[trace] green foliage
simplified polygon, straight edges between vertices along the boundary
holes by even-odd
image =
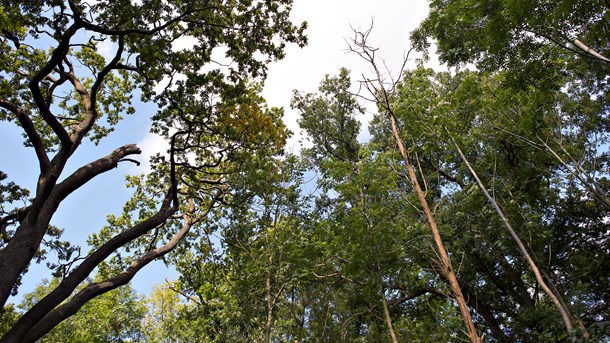
[[[233,342],[263,340],[272,336],[279,337],[284,334],[294,335],[294,323],[285,316],[287,294],[295,289],[307,266],[301,255],[306,253],[307,245],[300,223],[304,222],[306,205],[299,195],[302,175],[295,157],[289,156],[280,160],[258,155],[245,164],[243,173],[235,175],[235,192],[231,194],[229,207],[213,221],[206,223],[207,235],[218,234],[221,238],[221,243],[212,243],[217,238],[205,236],[199,244],[192,245],[189,250],[179,254],[175,262],[182,275],[175,287],[189,299],[183,317],[198,320],[198,336],[200,340],[212,342]],[[285,327],[285,331],[272,331],[276,324]]]
[[[607,4],[602,1],[543,1],[535,2],[516,0],[493,1],[485,0],[460,0],[458,1],[432,1],[430,14],[413,34],[417,48],[421,49],[429,47],[428,38],[434,38],[439,47],[439,56],[442,61],[452,65],[465,62],[481,62],[486,66],[497,68],[508,63],[514,65],[553,56],[558,51],[550,51],[543,47],[556,45],[560,53],[569,53],[578,52],[578,48],[569,43],[576,37],[603,55],[608,51],[603,42],[603,33],[607,28]],[[586,56],[585,51],[580,51],[580,55]],[[573,52],[567,52],[567,48],[571,48]]]
[[[146,298],[142,300],[147,308],[142,325],[142,341],[147,342],[159,343],[182,342],[201,342],[206,340],[200,335],[202,323],[206,320],[203,318],[198,319],[190,317],[189,314],[192,309],[184,300],[176,290],[177,284],[167,282],[162,285],[154,287],[152,293]]]
[[[589,116],[580,116],[577,125],[571,117],[577,114],[569,110],[588,104],[589,100],[567,95],[552,87],[541,89],[533,86],[524,91],[506,85],[507,71],[491,75],[479,72],[436,73],[426,68],[405,72],[402,83],[398,87],[393,104],[405,139],[411,143],[431,200],[439,203],[436,218],[450,238],[449,250],[460,254],[461,266],[460,281],[466,294],[476,295],[480,310],[486,306],[492,308],[491,314],[501,322],[510,323],[511,329],[505,338],[498,332],[488,332],[497,340],[507,340],[531,337],[535,332],[540,342],[563,337],[559,316],[548,300],[530,290],[536,284],[512,241],[502,229],[502,222],[476,185],[451,142],[455,140],[490,190],[538,263],[544,265],[552,279],[588,326],[607,321],[606,316],[590,317],[584,314],[591,305],[595,309],[605,296],[594,288],[588,288],[585,295],[578,290],[593,279],[589,276],[561,267],[566,259],[576,263],[585,263],[606,276],[601,264],[583,261],[578,248],[570,252],[563,249],[562,239],[574,240],[573,232],[579,231],[591,242],[605,242],[593,228],[603,223],[604,205],[597,202],[597,214],[590,213],[589,221],[578,214],[578,208],[597,198],[586,183],[576,187],[573,175],[566,174],[566,165],[554,156],[551,151],[574,152],[584,160],[605,160],[596,143],[582,139],[590,132],[604,142],[608,134],[598,119],[599,113],[591,111]],[[574,220],[587,232],[575,228],[560,230],[555,228],[558,222],[568,223]],[[597,167],[589,171],[597,174],[601,183],[609,176]],[[373,132],[383,132],[382,123],[375,122]],[[601,257],[600,247],[594,244],[589,248]],[[492,325],[491,316],[482,312],[487,325]],[[521,310],[511,313],[516,306]]]
[[[281,160],[262,155],[246,161],[235,180],[236,191],[230,195],[231,206],[207,223],[206,234],[218,234],[219,244],[207,236],[174,259],[182,275],[175,287],[186,298],[179,319],[202,330],[197,333],[205,341],[390,341],[381,299],[385,299],[397,338],[412,341],[461,341],[462,324],[439,268],[424,219],[412,204],[416,201],[402,172],[404,168],[384,122],[376,118],[371,124],[372,142],[357,143],[357,102],[348,92],[348,76],[343,70],[340,78],[326,77],[322,86],[337,85],[321,95],[295,93],[294,103],[302,114],[301,123],[314,144],[298,162],[293,155]],[[491,191],[546,276],[558,288],[595,339],[604,340],[608,313],[605,306],[608,261],[604,252],[607,209],[588,188],[566,171],[566,166],[550,152],[549,147],[566,158],[570,154],[604,160],[595,143],[581,137],[587,132],[605,135],[605,128],[592,107],[578,122],[571,120],[572,111],[592,104],[586,98],[558,92],[556,88],[519,90],[506,84],[507,73],[472,72],[440,73],[419,67],[404,74],[391,101],[404,139],[412,145],[411,156],[418,169],[444,238],[456,261],[460,284],[475,314],[476,325],[489,341],[556,341],[568,338],[556,309],[542,292],[497,215],[460,159],[451,141],[455,140]],[[319,171],[317,191],[307,195],[303,181],[304,166]],[[593,167],[601,184],[605,184],[604,162]],[[338,99],[353,106],[330,106]],[[352,130],[340,129],[348,122]]]
[[[39,341],[42,342],[137,342],[142,341],[143,335],[141,321],[144,316],[145,308],[141,300],[130,286],[125,286],[109,292],[91,301],[76,314],[60,324]],[[26,311],[48,293],[58,285],[60,279],[52,279],[37,286],[33,292],[25,295],[22,303],[18,306],[22,311]]]
[[[19,317],[19,313],[15,309],[14,305],[10,305],[6,306],[1,310],[0,315],[0,335],[4,335],[5,333],[9,331],[13,324],[17,321]]]
[[[159,185],[176,186],[179,213],[115,249],[98,265],[100,281],[116,277],[160,246],[167,244],[184,225],[193,225],[182,244],[163,258],[180,272],[179,279],[156,288],[146,300],[139,299],[130,288],[121,288],[96,298],[48,334],[42,341],[245,342],[390,342],[390,329],[401,342],[462,342],[462,324],[421,213],[387,122],[380,113],[370,124],[371,141],[359,142],[361,106],[352,92],[348,70],[323,78],[317,93],[294,92],[291,106],[301,114],[298,121],[311,144],[301,156],[281,155],[289,133],[282,122],[283,110],[268,107],[259,94],[266,63],[282,57],[285,42],[304,44],[303,29],[289,22],[290,1],[174,2],[151,0],[128,4],[102,0],[91,5],[76,3],[72,11],[86,11],[99,28],[80,44],[73,44],[53,75],[78,64],[83,86],[92,90],[109,61],[98,52],[102,43],[124,44],[120,67],[106,75],[97,93],[96,112],[107,124],[94,123],[86,134],[95,142],[108,134],[124,114],[132,112],[129,103],[136,87],[144,100],[154,101],[160,108],[153,118],[153,131],[171,141],[170,154],[153,157],[151,173],[126,179],[135,192],[121,214],[108,216],[108,225],[90,237],[91,255],[122,234],[156,216],[168,190]],[[555,306],[544,294],[502,222],[455,148],[459,146],[542,270],[543,276],[588,330],[592,341],[608,341],[608,305],[608,186],[608,63],[595,54],[607,55],[608,10],[602,1],[434,1],[428,18],[411,34],[417,49],[426,50],[435,38],[441,60],[459,68],[446,73],[420,67],[404,72],[388,100],[442,234],[479,332],[492,342],[553,342],[582,337],[584,332],[567,333]],[[60,10],[48,11],[56,2],[6,2],[1,5],[0,97],[25,109],[48,151],[60,150],[63,144],[50,123],[32,103],[26,75],[32,75],[59,50],[41,46],[34,48],[18,42],[40,39],[44,27],[59,42],[73,20]],[[51,100],[55,86],[65,91],[51,106],[62,126],[70,129],[90,113],[78,91],[49,78],[41,82],[41,92]],[[27,201],[29,193],[0,176],[2,226],[19,223],[17,201]],[[49,245],[71,261],[76,250],[58,240],[61,230],[48,225]],[[60,283],[56,279],[26,296],[21,311],[31,307]],[[0,333],[5,334],[22,314],[10,306],[0,311]],[[220,48],[232,63],[227,67],[205,67]],[[195,40],[194,49],[180,49],[172,44],[183,37]],[[19,120],[5,104],[0,120]],[[459,69],[467,63],[475,63],[479,71]],[[153,35],[141,28],[158,27],[168,24]],[[68,273],[68,264],[54,266],[59,273]],[[170,82],[164,89],[154,89],[162,82]]]
[[[320,94],[314,94],[310,93],[304,94],[294,91],[291,107],[298,110],[300,114],[299,124],[307,133],[314,146],[305,152],[318,162],[321,157],[330,155],[341,161],[355,161],[358,157],[358,145],[357,138],[360,128],[360,124],[354,116],[364,113],[364,108],[358,104],[350,91],[351,83],[348,70],[342,67],[338,76],[332,77],[326,75],[319,88]]]
[[[15,291],[31,260],[44,260],[49,247],[58,253],[59,263],[49,262],[49,266],[63,280],[49,296],[36,298],[36,303],[3,339],[14,340],[36,340],[58,322],[96,296],[128,282],[141,267],[173,250],[179,241],[187,240],[182,253],[200,246],[206,217],[228,203],[233,184],[239,184],[239,179],[232,176],[250,172],[251,158],[264,160],[281,153],[288,134],[282,122],[283,110],[268,107],[260,94],[268,63],[283,58],[285,45],[290,42],[304,47],[306,22],[296,26],[290,20],[291,0],[257,1],[175,1],[147,0],[138,2],[25,1],[3,0],[0,6],[0,120],[13,122],[22,129],[26,146],[32,147],[38,160],[39,172],[34,198],[26,199],[28,192],[11,183],[2,183],[0,203],[3,242],[0,246],[0,266],[6,274],[0,281],[0,303],[4,306],[11,289]],[[86,137],[97,144],[119,125],[123,116],[134,113],[133,95],[156,105],[156,113],[151,113],[152,131],[169,141],[168,153],[152,157],[152,173],[127,178],[134,193],[121,214],[108,216],[108,225],[89,238],[90,252],[84,257],[76,254],[79,248],[58,239],[63,230],[51,225],[53,214],[63,200],[92,179],[142,152],[134,145],[120,146],[105,157],[97,156],[87,166],[65,168]],[[99,271],[100,282],[86,281],[96,267]],[[80,283],[82,288],[72,301],[64,302]],[[17,199],[26,201],[24,209],[14,209]],[[192,47],[182,48],[182,41],[193,41]],[[224,54],[224,61],[215,61],[217,54]],[[0,173],[1,182],[7,177]]]

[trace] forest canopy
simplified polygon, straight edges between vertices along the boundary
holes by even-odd
[[[0,10],[0,120],[19,127],[37,162],[36,189],[26,189],[0,171],[0,303],[0,342],[543,342],[602,342],[610,340],[609,138],[610,8],[606,1],[519,1],[431,0],[429,14],[410,35],[403,67],[392,75],[368,29],[354,28],[346,47],[371,73],[353,76],[346,67],[322,78],[316,91],[296,89],[290,103],[305,141],[299,153],[289,153],[284,145],[292,133],[286,128],[284,109],[268,106],[261,93],[268,65],[284,57],[287,44],[305,47],[307,24],[291,22],[291,0],[249,1],[1,1]],[[110,154],[90,156],[92,161],[74,169],[67,166],[87,138],[97,144],[124,123],[121,117],[137,112],[134,96],[157,107],[150,117],[153,132],[166,139],[168,150],[152,157],[150,172],[126,177],[133,194],[119,214],[109,214],[107,224],[88,237],[88,247],[80,247],[61,237],[65,229],[52,225],[59,205],[75,191],[103,173],[113,173],[118,163],[132,163],[141,150],[135,143],[116,147]],[[180,276],[155,287],[150,294],[140,295],[128,284],[138,271],[160,258]],[[45,260],[54,277],[43,281],[17,305],[9,302],[31,264]],[[183,37],[194,41],[192,48],[176,49],[174,43]],[[430,69],[428,58],[435,53],[444,66]],[[113,45],[111,58],[101,55],[99,45]],[[227,61],[214,60],[219,50]]]

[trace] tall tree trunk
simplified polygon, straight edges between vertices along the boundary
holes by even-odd
[[[534,274],[537,281],[558,310],[569,334],[571,335],[574,329],[574,323],[575,321],[585,338],[589,338],[589,334],[581,321],[575,319],[569,310],[565,302],[559,294],[555,294],[547,284],[544,279],[539,268],[535,262],[531,257],[522,241],[506,217],[496,201],[489,193],[455,140],[451,137],[451,141],[477,183],[479,187],[489,201],[495,209],[513,239],[516,243],[523,257],[527,262]],[[573,341],[577,340],[574,336]]]
[[[388,111],[391,122],[392,132],[408,171],[407,178],[416,194],[424,212],[432,233],[435,244],[440,258],[441,266],[444,271],[457,303],[469,338],[471,342],[476,343],[483,342],[478,335],[466,302],[461,289],[442,239],[435,219],[419,183],[413,166],[409,160],[409,154],[405,146],[399,133],[397,121],[393,113]]]
[[[267,298],[267,313],[265,325],[264,330],[264,343],[270,343],[270,338],[271,331],[273,324],[273,313],[274,305],[273,298],[271,290],[271,278],[272,276],[271,269],[273,261],[273,254],[271,251],[268,258],[268,266],[267,273],[265,281],[266,292]]]
[[[384,315],[389,334],[391,339],[393,343],[398,343],[398,342],[393,325],[386,297],[385,296],[385,289],[382,283],[380,283],[379,286],[381,295],[382,303],[384,311]]]
[[[431,230],[440,260],[442,270],[441,274],[446,276],[459,308],[460,313],[466,327],[466,331],[471,343],[478,343],[483,342],[478,335],[466,302],[454,271],[449,257],[440,234],[436,221],[418,181],[413,165],[409,162],[409,153],[405,146],[399,131],[395,114],[389,101],[390,97],[385,87],[382,75],[375,59],[376,49],[368,45],[367,40],[372,28],[367,31],[358,31],[354,30],[355,36],[350,47],[351,51],[357,54],[371,65],[376,76],[376,80],[364,79],[363,84],[375,99],[376,104],[384,109],[390,120],[392,129],[392,133],[407,168],[407,178],[417,196]],[[407,59],[405,58],[403,68],[406,63]],[[394,83],[391,87],[396,87]]]
[[[376,265],[379,288],[383,308],[384,312],[384,317],[386,324],[392,343],[398,343],[398,340],[394,330],[389,308],[385,294],[385,290],[378,259]]]

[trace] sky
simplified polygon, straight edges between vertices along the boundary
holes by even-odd
[[[396,78],[400,70],[404,55],[409,48],[409,34],[428,13],[427,0],[349,0],[295,0],[291,17],[295,23],[308,21],[308,45],[302,49],[295,46],[287,46],[285,59],[269,65],[268,74],[262,94],[270,107],[284,107],[286,124],[296,135],[290,139],[286,149],[290,152],[299,152],[299,130],[296,121],[298,114],[289,107],[293,91],[316,92],[320,82],[326,74],[337,75],[341,66],[351,70],[353,82],[361,79],[362,75],[371,75],[371,70],[364,60],[348,51],[348,40],[353,37],[352,28],[364,30],[373,25],[369,43],[379,48],[378,55],[385,63],[390,73]],[[140,167],[127,163],[121,163],[118,168],[99,176],[67,198],[58,210],[52,223],[65,230],[64,238],[83,245],[88,234],[98,231],[106,222],[106,215],[113,213],[118,215],[132,192],[124,187],[124,174],[146,172],[145,163]],[[165,142],[149,133],[150,123],[148,118],[154,114],[155,106],[138,102],[134,97],[136,114],[125,119],[117,126],[117,130],[97,147],[90,143],[84,144],[73,157],[66,169],[66,175],[82,165],[107,154],[123,144],[137,143],[144,151],[138,160],[146,162],[149,156],[165,149]],[[8,174],[9,179],[33,191],[36,181],[37,164],[33,151],[22,146],[21,131],[12,123],[0,122],[0,169]],[[149,294],[153,285],[177,278],[176,272],[167,268],[160,262],[153,262],[138,273],[132,281],[132,286],[141,294]],[[43,261],[43,265],[32,265],[29,272],[24,278],[18,295],[8,301],[18,303],[24,294],[33,290],[42,279],[49,276]],[[361,118],[364,123],[370,119],[370,114]],[[430,65],[437,66],[433,60]]]
[[[371,70],[365,61],[348,50],[348,41],[354,37],[352,29],[366,30],[373,25],[370,41],[371,45],[379,48],[378,54],[385,62],[391,73],[395,75],[399,73],[405,53],[409,50],[409,34],[426,16],[428,12],[427,0],[406,0],[400,1],[380,0],[374,1],[360,0],[344,1],[336,0],[316,1],[298,0],[294,4],[292,17],[294,22],[308,21],[308,46],[302,49],[290,45],[287,50],[287,57],[269,67],[269,76],[265,84],[263,95],[271,106],[284,107],[286,115],[285,121],[294,133],[298,133],[297,118],[299,114],[290,109],[290,100],[294,89],[305,92],[316,92],[320,82],[326,74],[337,75],[341,67],[345,67],[351,71],[351,75],[353,83],[362,79],[362,75],[371,76]],[[288,148],[298,150],[298,135],[288,142]],[[371,118],[366,116],[363,121]]]

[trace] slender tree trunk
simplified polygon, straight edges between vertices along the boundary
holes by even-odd
[[[598,59],[607,63],[610,63],[610,59],[609,59],[595,50],[591,48],[576,38],[573,38],[571,41],[573,44],[582,50]]]
[[[396,118],[389,101],[389,95],[383,83],[383,78],[375,60],[376,49],[368,45],[367,38],[372,28],[365,32],[353,30],[356,36],[352,41],[357,49],[350,45],[350,49],[361,57],[371,65],[376,76],[376,80],[367,79],[363,81],[364,85],[375,99],[376,103],[386,111],[391,123],[392,133],[407,168],[407,178],[418,198],[430,227],[440,260],[442,270],[441,274],[446,275],[447,280],[451,288],[463,319],[470,342],[475,343],[483,342],[478,335],[466,302],[451,263],[440,234],[436,221],[418,181],[413,165],[409,162],[409,153],[405,146],[398,129],[398,124]],[[404,62],[406,65],[406,58]]]
[[[398,130],[398,125],[395,117],[393,113],[389,112],[393,135],[407,168],[408,173],[407,177],[418,198],[430,227],[437,250],[440,258],[441,266],[444,270],[458,306],[463,320],[466,327],[467,334],[471,342],[476,343],[483,342],[478,335],[466,302],[461,289],[439,231],[436,221],[418,181],[413,165],[409,162],[409,154],[403,142]]]
[[[493,314],[488,306],[477,299],[476,294],[468,294],[468,290],[464,290],[469,300],[468,303],[475,308],[477,312],[481,315],[489,327],[492,335],[495,338],[500,342],[515,342],[515,338],[509,338],[506,334],[502,329],[496,318]]]
[[[598,199],[606,208],[610,209],[610,200],[603,189],[596,180],[589,175],[581,166],[568,152],[559,141],[555,141],[567,156],[574,163],[575,167],[573,167],[567,162],[539,136],[537,136],[538,139],[547,152],[552,156],[576,178],[582,183],[582,185],[591,191],[592,195]],[[530,145],[540,149],[540,145],[522,136],[495,126],[494,129],[495,129],[513,136]]]
[[[385,289],[381,275],[380,265],[378,261],[376,261],[377,272],[379,288],[383,308],[384,312],[384,316],[386,324],[392,343],[398,343],[398,340],[394,330],[389,308],[385,294]]]
[[[586,171],[570,156],[567,156],[573,161],[576,166],[575,168],[572,167],[565,161],[544,141],[539,137],[538,138],[543,146],[547,149],[550,154],[554,157],[575,177],[597,197],[609,210],[610,208],[610,199],[606,195],[604,190],[599,186],[598,182],[588,175]],[[568,153],[563,146],[559,144],[565,153]]]
[[[542,275],[540,270],[535,262],[531,257],[522,241],[514,229],[493,197],[489,193],[455,140],[451,136],[451,141],[462,159],[475,179],[479,187],[489,201],[493,206],[500,217],[511,236],[516,243],[523,257],[527,262],[534,274],[537,281],[543,290],[551,300],[558,310],[569,334],[571,335],[574,329],[574,318],[567,306],[559,294],[555,294],[546,283]],[[584,337],[588,338],[589,334],[581,321],[577,321],[577,325],[581,330]]]
[[[379,284],[379,285],[384,313],[386,323],[390,337],[393,343],[398,343],[397,337],[396,336],[388,306],[386,297],[385,296],[385,289],[382,283]]]
[[[269,343],[270,341],[270,336],[273,323],[273,310],[274,306],[273,299],[271,292],[271,268],[273,261],[273,255],[271,252],[268,258],[268,268],[265,283],[266,290],[267,296],[267,313],[265,325],[264,330],[264,342]]]

